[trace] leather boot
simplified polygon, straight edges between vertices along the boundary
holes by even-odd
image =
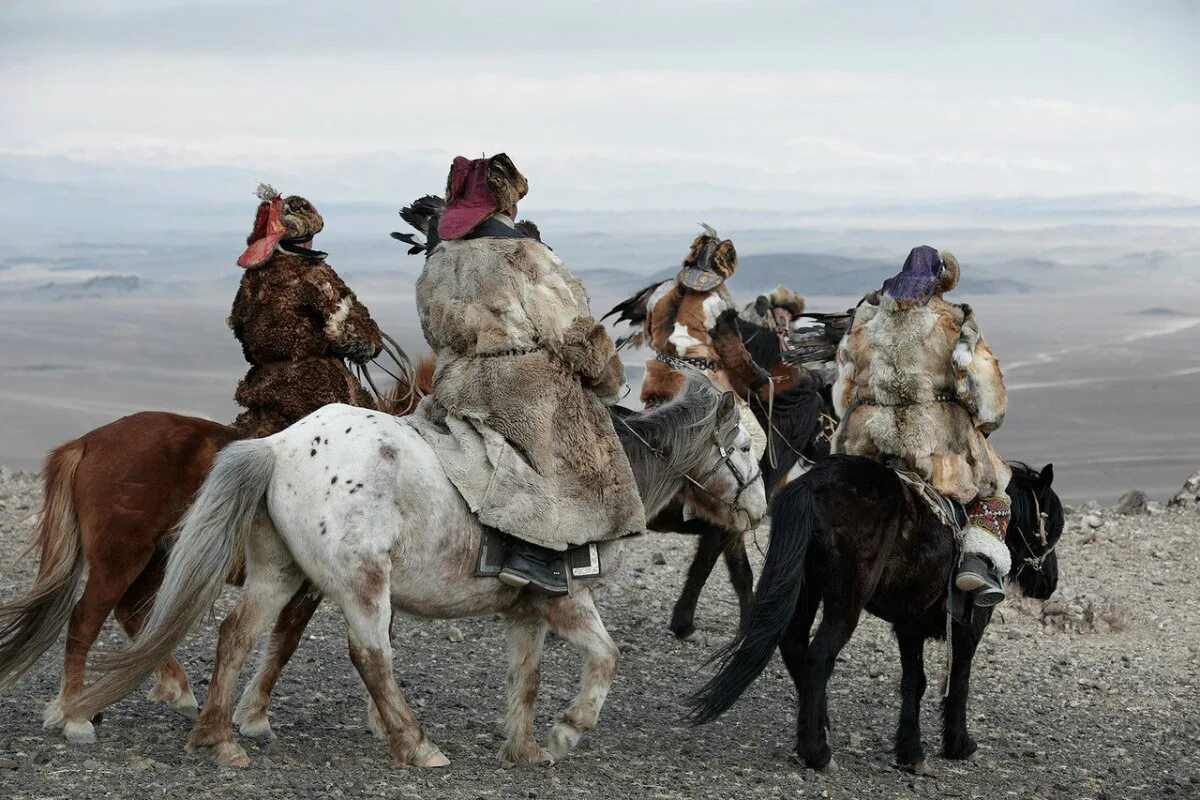
[[[986,557],[973,553],[966,553],[962,559],[955,580],[955,586],[960,590],[973,593],[974,604],[979,607],[988,607],[996,605],[1005,598],[1002,579],[998,577],[996,570]]]
[[[520,540],[512,539],[504,565],[498,577],[506,585],[521,588],[528,586],[551,597],[568,595],[568,587],[565,561],[561,553]]]

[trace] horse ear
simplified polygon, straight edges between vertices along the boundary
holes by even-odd
[[[1053,464],[1049,463],[1040,471],[1040,484],[1042,491],[1050,488],[1053,482],[1054,475]]]
[[[735,398],[734,392],[727,391],[722,394],[717,408],[718,418],[723,421],[734,415],[736,411]]]

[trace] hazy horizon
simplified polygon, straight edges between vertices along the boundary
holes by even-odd
[[[7,248],[0,261],[0,463],[30,469],[50,447],[124,413],[152,407],[228,420],[244,363],[223,321],[240,273],[234,264],[253,218],[259,180],[309,198],[327,219],[318,244],[386,327],[420,350],[410,287],[421,265],[386,235],[401,226],[395,210],[421,194],[441,192],[452,156],[508,151],[531,182],[521,209],[588,284],[597,313],[677,263],[702,220],[734,239],[743,262],[730,287],[741,301],[781,281],[810,296],[816,310],[836,310],[895,270],[914,244],[954,250],[965,267],[960,299],[974,304],[1011,382],[1013,409],[997,440],[1007,457],[1056,461],[1065,494],[1109,499],[1135,485],[1162,493],[1200,465],[1200,434],[1195,434],[1200,377],[1200,228],[1200,6],[1191,3],[1035,2],[920,4],[650,0],[616,6],[535,1],[507,7],[461,0],[408,7],[353,0],[332,4],[277,0],[54,0],[0,5],[0,229]]]

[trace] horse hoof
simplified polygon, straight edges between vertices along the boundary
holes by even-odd
[[[517,751],[504,748],[499,755],[502,768],[507,769],[520,766],[553,766],[556,759],[545,749],[534,746],[524,751]]]
[[[969,762],[977,762],[979,759],[979,755],[977,750],[972,752],[966,756],[965,760]]]
[[[907,769],[915,775],[928,776],[932,773],[926,760],[921,760],[921,761],[908,765],[907,764]]]
[[[556,762],[561,760],[575,748],[582,733],[569,724],[560,722],[553,727],[549,736],[548,744],[546,749],[552,759]]]
[[[250,760],[245,752],[240,746],[233,742],[222,742],[215,747],[214,756],[217,763],[222,766],[238,768],[247,768],[250,764]]]
[[[169,707],[177,713],[186,718],[193,720],[197,720],[199,716],[198,702],[190,690],[176,701],[169,703]]]
[[[821,767],[816,767],[817,771],[826,774],[833,774],[837,772],[839,768],[836,761],[831,757],[827,764]]]
[[[449,765],[450,761],[435,745],[429,744],[427,748],[423,748],[423,754],[419,755],[414,763],[415,766],[423,768],[441,768]]]
[[[239,733],[246,737],[256,739],[273,740],[275,736],[271,728],[268,717],[264,716],[243,719],[239,726]]]
[[[64,725],[63,732],[68,741],[74,744],[88,745],[96,743],[96,737],[93,724],[89,721],[77,722],[71,721]]]
[[[689,624],[676,627],[672,626],[670,629],[673,635],[680,641],[693,641],[697,634],[697,630],[694,625],[689,623]]]

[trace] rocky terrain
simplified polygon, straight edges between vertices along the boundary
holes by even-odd
[[[0,798],[380,797],[385,798],[650,798],[855,797],[1068,798],[1200,797],[1200,518],[1195,499],[1200,475],[1175,505],[1123,497],[1121,513],[1092,505],[1072,511],[1059,550],[1062,576],[1057,594],[1046,603],[1019,598],[1004,604],[986,635],[974,671],[971,719],[980,750],[974,763],[930,758],[931,776],[917,776],[895,769],[889,749],[898,712],[899,661],[888,627],[867,617],[840,660],[831,683],[831,742],[841,769],[826,776],[792,763],[794,690],[777,660],[724,719],[698,730],[681,723],[680,697],[697,683],[705,662],[734,629],[736,606],[720,566],[701,600],[699,641],[677,643],[664,628],[694,543],[682,536],[654,535],[631,543],[623,570],[600,597],[601,609],[622,653],[621,670],[598,729],[586,737],[577,753],[554,767],[504,770],[496,760],[505,667],[503,636],[493,621],[397,622],[396,671],[425,727],[453,761],[447,770],[427,772],[393,766],[384,747],[365,730],[363,689],[346,656],[343,624],[335,611],[323,606],[276,693],[273,722],[278,739],[268,744],[243,741],[254,763],[246,770],[223,769],[183,749],[189,721],[138,695],[106,711],[95,746],[76,747],[40,727],[42,705],[55,693],[61,666],[61,644],[0,702]],[[35,523],[41,488],[35,477],[0,470],[0,602],[27,587],[37,566],[33,558],[13,565]],[[549,640],[538,719],[543,732],[574,691],[580,662],[563,642]],[[216,638],[212,619],[190,637],[180,656],[202,698]],[[927,748],[937,750],[937,701],[943,649],[930,644],[924,721]],[[110,629],[102,640],[111,648],[121,641]],[[222,599],[215,620],[228,609],[230,592]]]

